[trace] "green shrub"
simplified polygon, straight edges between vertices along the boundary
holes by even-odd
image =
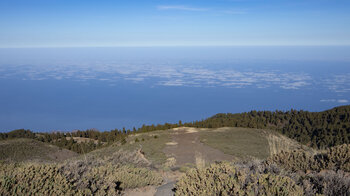
[[[298,186],[292,179],[286,176],[282,176],[271,174],[257,174],[250,177],[253,179],[246,189],[246,191],[245,195],[264,195],[269,196],[273,195],[278,196],[287,196],[291,195],[295,196],[299,195],[303,195],[303,191],[302,187]]]
[[[10,165],[6,168],[13,168],[13,170],[6,173],[4,172],[0,174],[0,195],[25,195],[29,194],[38,195],[71,195],[76,193],[73,187],[63,175],[59,171],[57,165],[27,165],[19,167],[15,167]]]
[[[214,164],[209,167],[202,169],[193,169],[186,173],[187,174],[178,181],[175,187],[176,190],[175,195],[270,195],[302,195],[303,191],[301,187],[296,184],[291,178],[284,176],[278,176],[270,173],[264,174],[256,173],[250,174],[250,170],[242,169],[228,163],[222,163],[218,164]]]
[[[350,172],[350,145],[346,144],[330,148],[326,152],[313,155],[313,156],[303,151],[283,152],[270,157],[265,163],[270,164],[276,164],[293,173],[287,174],[293,177],[303,188],[305,195],[327,195],[331,196],[336,195],[349,195],[350,191],[350,174],[345,172]]]
[[[349,195],[350,191],[350,179],[349,174],[344,172],[340,170],[336,172],[330,170],[326,170],[326,171],[310,173],[303,177],[301,183],[304,189],[305,194],[308,195],[325,195],[329,196],[342,195]]]
[[[239,195],[243,193],[241,185],[239,182],[245,180],[246,176],[235,168],[235,167],[227,163],[222,164],[214,164],[209,167],[202,169],[192,169],[186,173],[187,174],[177,182],[175,187],[176,191],[176,195]]]
[[[336,170],[340,170],[338,169],[348,172],[350,172],[350,144],[344,144],[339,146],[333,147],[328,149],[326,155],[327,160],[325,160],[327,164],[327,168],[329,169]]]
[[[316,170],[316,171],[320,170],[320,164],[315,158],[315,157],[308,153],[304,151],[300,150],[294,150],[296,151],[288,152],[283,152],[273,155],[267,159],[267,163],[269,164],[273,164],[273,163],[283,167],[284,168],[293,172],[302,171],[307,172],[305,171],[312,170]]]
[[[72,182],[77,181],[80,189],[90,192],[94,194],[110,195],[114,195],[119,193],[123,190],[129,188],[133,188],[142,187],[150,185],[159,185],[162,181],[161,176],[145,168],[136,168],[132,166],[120,166],[108,164],[103,166],[91,168],[91,170],[85,173],[81,176],[77,178],[72,180]]]
[[[55,164],[47,164],[43,165],[31,164],[8,164],[0,163],[0,195],[119,195],[123,189],[142,187],[150,185],[158,185],[162,183],[162,178],[160,174],[147,168],[149,164],[139,157],[137,152],[128,154],[119,151],[112,154],[112,156],[98,159],[94,156],[87,156],[84,160],[71,160],[61,165]]]
[[[304,172],[309,171],[319,171],[327,169],[338,171],[336,170],[342,170],[346,172],[350,172],[350,145],[348,144],[338,146],[327,149],[327,153],[321,153],[314,155],[312,155],[306,152],[301,150],[289,152],[283,152],[274,155],[267,159],[268,164],[274,163],[284,168],[293,172],[302,171]]]

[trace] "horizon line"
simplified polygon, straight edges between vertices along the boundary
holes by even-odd
[[[30,49],[51,48],[102,48],[150,48],[175,47],[173,48],[180,47],[341,47],[339,46],[349,47],[350,45],[350,44],[269,44],[271,45],[265,44],[255,44],[257,45],[249,44],[242,45],[244,44],[240,45],[126,45],[104,46],[16,46],[4,47],[0,46],[0,49]]]

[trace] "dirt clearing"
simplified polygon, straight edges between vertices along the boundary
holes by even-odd
[[[215,161],[225,161],[223,160],[229,161],[234,160],[234,156],[225,154],[219,150],[215,149],[204,144],[200,142],[200,138],[199,135],[200,129],[182,127],[182,128],[173,129],[172,136],[172,140],[170,143],[178,145],[167,145],[163,151],[169,158],[172,157],[175,159],[174,167],[180,167],[186,164],[193,164],[200,167],[208,163],[211,163]]]

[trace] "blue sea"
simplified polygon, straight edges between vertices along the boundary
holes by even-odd
[[[337,106],[350,104],[350,46],[272,46],[268,47],[258,46],[243,46],[241,47],[159,47],[87,48],[42,48],[0,49],[0,132],[21,128],[30,129],[34,131],[70,131],[78,129],[82,130],[93,128],[103,131],[114,129],[139,127],[143,124],[173,123],[179,121],[186,122],[204,119],[218,113],[236,113],[254,110],[282,110],[299,109],[311,111],[321,111]]]

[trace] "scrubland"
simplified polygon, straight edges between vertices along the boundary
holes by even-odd
[[[0,195],[123,195],[137,188],[148,187],[155,189],[170,180],[176,182],[173,193],[177,195],[298,195],[350,195],[350,144],[340,145],[323,150],[312,149],[277,133],[264,130],[241,128],[195,129],[178,128],[174,129],[129,135],[125,140],[116,142],[109,146],[87,153],[64,158],[57,160],[48,157],[50,153],[62,153],[62,149],[57,148],[49,149],[47,145],[30,139],[6,140],[0,143],[3,148],[0,166]],[[217,152],[224,153],[235,159],[229,160],[209,160],[219,156],[208,156],[204,150],[208,150],[208,153]],[[176,149],[186,149],[195,151],[191,159],[186,158],[182,152],[177,152]],[[175,165],[179,159],[186,164],[180,165]],[[29,144],[36,147],[25,149]],[[20,153],[29,153],[22,157]],[[170,179],[170,175],[175,176]]]

